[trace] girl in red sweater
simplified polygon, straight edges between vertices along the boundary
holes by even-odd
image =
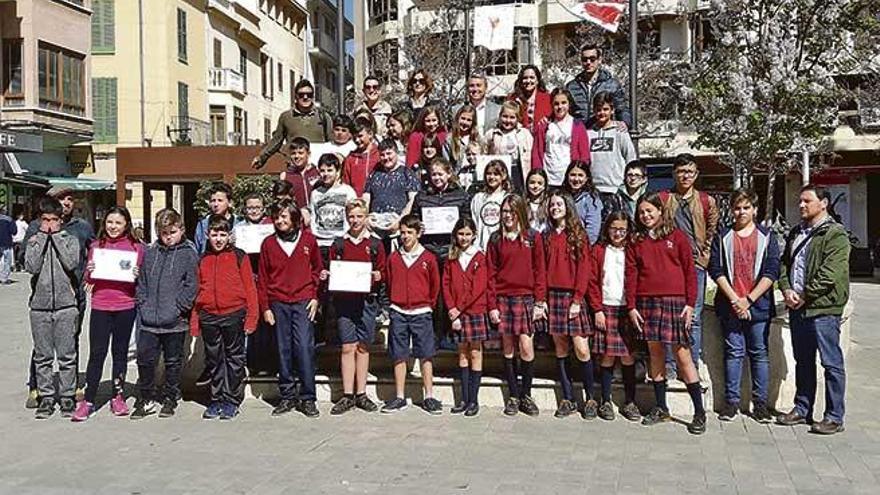
[[[676,228],[657,193],[647,193],[639,199],[637,207],[636,233],[626,252],[625,285],[626,302],[630,320],[647,342],[650,355],[650,376],[653,382],[656,404],[643,419],[642,424],[651,425],[671,420],[666,401],[665,348],[671,344],[681,374],[694,405],[694,418],[687,428],[693,435],[705,432],[706,416],[702,401],[702,392],[698,374],[690,354],[690,331],[694,315],[697,283],[690,242],[684,233]]]
[[[593,255],[592,259],[594,280],[590,285],[588,299],[594,315],[595,329],[592,351],[596,356],[601,356],[600,373],[602,396],[602,402],[597,415],[604,420],[613,420],[615,415],[611,397],[611,390],[615,361],[619,356],[621,363],[625,394],[624,404],[620,409],[620,413],[629,421],[638,421],[642,417],[635,403],[635,360],[633,354],[635,350],[637,337],[628,320],[624,291],[625,263],[625,252],[628,239],[631,233],[631,223],[626,212],[619,210],[615,210],[609,214],[602,229],[600,240],[593,248]]]
[[[418,164],[422,147],[422,141],[427,137],[433,137],[437,138],[438,148],[447,140],[447,132],[443,125],[440,111],[437,107],[428,106],[423,109],[419,115],[412,132],[409,136],[406,151],[406,166],[413,167]]]
[[[549,196],[548,209],[550,226],[544,235],[547,285],[548,289],[548,313],[549,331],[553,338],[562,393],[562,399],[555,414],[558,418],[567,417],[578,410],[572,394],[572,385],[567,368],[569,355],[572,344],[578,361],[586,398],[585,406],[582,415],[584,419],[595,419],[598,406],[592,397],[593,371],[588,338],[592,333],[586,308],[585,298],[587,287],[591,280],[590,247],[585,231],[578,218],[573,201],[564,193],[556,191]]]
[[[452,327],[452,339],[458,342],[459,367],[461,379],[461,400],[451,410],[452,414],[464,413],[468,418],[479,414],[478,396],[482,371],[482,342],[488,339],[488,268],[485,255],[481,252],[475,243],[476,235],[476,226],[472,219],[463,216],[455,225],[452,235],[453,243],[449,251],[449,256],[443,271],[443,293]]]
[[[535,332],[542,330],[547,317],[545,264],[542,234],[529,229],[526,202],[521,196],[509,195],[501,203],[501,229],[492,234],[488,245],[490,321],[497,326],[502,339],[505,373],[510,394],[504,410],[505,415],[514,416],[519,410],[530,416],[536,416],[540,411],[530,395],[533,373],[534,350],[533,339]],[[513,359],[518,344],[521,362],[522,388],[518,386]]]

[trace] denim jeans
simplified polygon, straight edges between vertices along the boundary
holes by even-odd
[[[839,342],[840,334],[840,316],[825,315],[806,317],[802,309],[789,312],[794,357],[796,362],[796,380],[795,411],[806,418],[812,418],[817,385],[816,355],[817,351],[824,371],[825,387],[825,409],[824,419],[842,424],[845,412],[844,400],[846,380],[844,358]]]
[[[691,353],[694,364],[699,370],[699,363],[702,358],[702,313],[704,304],[706,283],[706,270],[696,265],[697,289],[696,300],[694,308],[694,316],[690,332],[691,346]],[[671,344],[666,347],[666,365],[668,371],[677,370],[677,366]],[[671,377],[675,377],[674,373]]]
[[[10,280],[10,275],[12,270],[15,265],[14,256],[14,251],[12,246],[8,247],[0,248],[0,282],[4,283]]]
[[[743,320],[733,317],[721,319],[724,337],[725,387],[725,398],[727,403],[738,405],[741,400],[740,394],[743,360],[747,353],[749,358],[752,386],[752,404],[767,404],[768,396],[769,373],[768,340],[770,321],[757,321]]]
[[[301,382],[298,399],[312,401],[316,400],[315,369],[315,347],[314,326],[308,317],[307,302],[290,303],[270,302],[270,307],[274,315],[279,357],[279,378],[278,382],[281,399],[286,400],[296,399],[297,392],[294,377],[294,366]]]

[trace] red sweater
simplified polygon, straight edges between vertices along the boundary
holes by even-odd
[[[308,230],[301,230],[298,243],[289,257],[279,243],[276,235],[269,236],[262,243],[259,264],[258,286],[259,302],[262,311],[269,310],[271,302],[294,303],[317,299],[320,275],[323,268],[323,262],[315,237]]]
[[[438,265],[435,256],[426,249],[414,263],[407,267],[400,252],[394,252],[388,259],[386,277],[389,289],[390,302],[403,309],[408,310],[430,307],[435,307],[440,290],[440,278]]]
[[[509,241],[499,232],[490,242],[488,246],[489,284],[489,301],[490,309],[497,309],[497,295],[512,296],[533,295],[536,302],[545,302],[547,291],[545,261],[542,237],[540,233],[535,232],[533,242],[526,238]]]
[[[512,93],[506,98],[510,101],[518,102],[521,107],[521,114],[519,120],[521,125],[527,129],[532,130],[535,124],[552,115],[552,103],[549,92],[536,89],[535,98],[534,120],[530,119],[528,113],[528,101],[521,101],[516,93]]]
[[[570,156],[572,161],[578,160],[583,161],[589,164],[591,160],[589,139],[586,127],[580,120],[574,119],[572,131],[572,141],[570,151]],[[550,123],[548,122],[539,122],[535,127],[534,134],[534,141],[532,150],[531,165],[531,169],[544,169],[544,157],[546,149],[546,136]]]
[[[599,312],[604,310],[603,301],[604,265],[606,246],[602,243],[598,243],[593,246],[591,260],[592,266],[593,282],[589,284],[588,291],[588,298],[590,307],[593,312]]]
[[[590,248],[589,241],[585,236],[579,260],[577,262],[569,248],[565,231],[559,234],[554,228],[545,240],[546,250],[546,275],[548,288],[574,291],[574,302],[580,303],[585,297],[588,285],[593,285]]]
[[[387,260],[383,244],[380,242],[377,243],[377,253],[373,256],[370,249],[373,243],[369,237],[365,237],[360,243],[355,244],[350,238],[346,237],[343,242],[342,253],[337,253],[335,241],[331,246],[329,253],[329,260],[339,260],[371,263],[375,256],[375,261],[371,270],[380,272],[381,276],[385,276]],[[357,293],[336,292],[334,297],[343,296],[358,296],[363,297],[365,294]],[[375,290],[377,282],[373,281],[373,289]]]
[[[412,168],[419,163],[421,152],[422,142],[425,137],[425,133],[419,131],[415,131],[410,134],[406,150],[406,166]],[[435,134],[438,140],[438,145],[440,148],[447,139],[447,131],[442,127],[440,127]]]
[[[352,187],[359,198],[363,195],[365,186],[367,179],[380,161],[380,154],[376,147],[371,145],[370,149],[364,152],[352,151],[345,159],[343,163],[342,181]]]
[[[635,309],[637,297],[666,296],[685,296],[687,305],[694,307],[696,300],[697,282],[694,262],[689,240],[681,230],[676,229],[666,238],[654,239],[647,236],[642,240],[631,243],[626,251],[625,290],[626,304],[629,309]]]
[[[293,170],[292,168],[288,168],[285,175],[285,180],[292,185],[292,194],[297,206],[301,208],[305,208],[309,206],[311,192],[320,180],[320,175],[316,167],[308,165],[305,169],[301,171]]]
[[[192,336],[200,335],[199,315],[201,311],[217,315],[224,315],[247,309],[244,324],[244,330],[256,330],[259,315],[258,311],[257,292],[250,264],[245,254],[236,254],[234,250],[228,249],[217,253],[209,249],[200,261],[198,271],[198,290],[190,321]]]
[[[450,309],[454,308],[463,314],[485,314],[488,309],[488,266],[485,255],[481,252],[477,252],[470,261],[465,271],[458,260],[448,259],[445,264],[443,276],[443,293],[446,306]]]

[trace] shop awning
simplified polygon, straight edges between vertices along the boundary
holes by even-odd
[[[6,174],[0,181],[21,186],[35,188],[48,189],[50,186],[46,179],[41,177],[27,174]]]
[[[53,188],[69,188],[76,192],[94,191],[115,190],[115,181],[96,179],[65,177],[47,177]]]

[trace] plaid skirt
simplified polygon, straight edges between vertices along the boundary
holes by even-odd
[[[680,316],[686,304],[685,297],[681,296],[660,296],[656,297],[638,297],[636,306],[644,321],[642,332],[642,339],[649,342],[661,342],[665,344],[675,344],[690,345],[690,334],[686,328],[684,319]]]
[[[461,314],[458,319],[461,323],[462,327],[460,331],[450,330],[450,340],[455,343],[476,342],[481,342],[489,339],[489,324],[487,314],[482,313],[480,314]]]
[[[587,312],[586,302],[582,300],[580,302],[581,307],[579,315],[575,318],[569,318],[569,308],[573,301],[573,291],[564,290],[550,289],[548,295],[548,312],[549,334],[554,335],[579,336],[583,337],[593,335],[593,330]]]
[[[546,331],[546,321],[535,322],[532,320],[534,305],[534,297],[530,295],[522,296],[513,296],[497,295],[497,304],[500,315],[500,322],[498,325],[498,336],[518,336],[523,334],[532,335],[536,332]]]
[[[599,355],[618,357],[631,355],[636,351],[638,338],[629,321],[628,312],[626,306],[611,306],[603,305],[603,313],[605,317],[606,326],[605,330],[596,329],[592,344],[592,353]]]

